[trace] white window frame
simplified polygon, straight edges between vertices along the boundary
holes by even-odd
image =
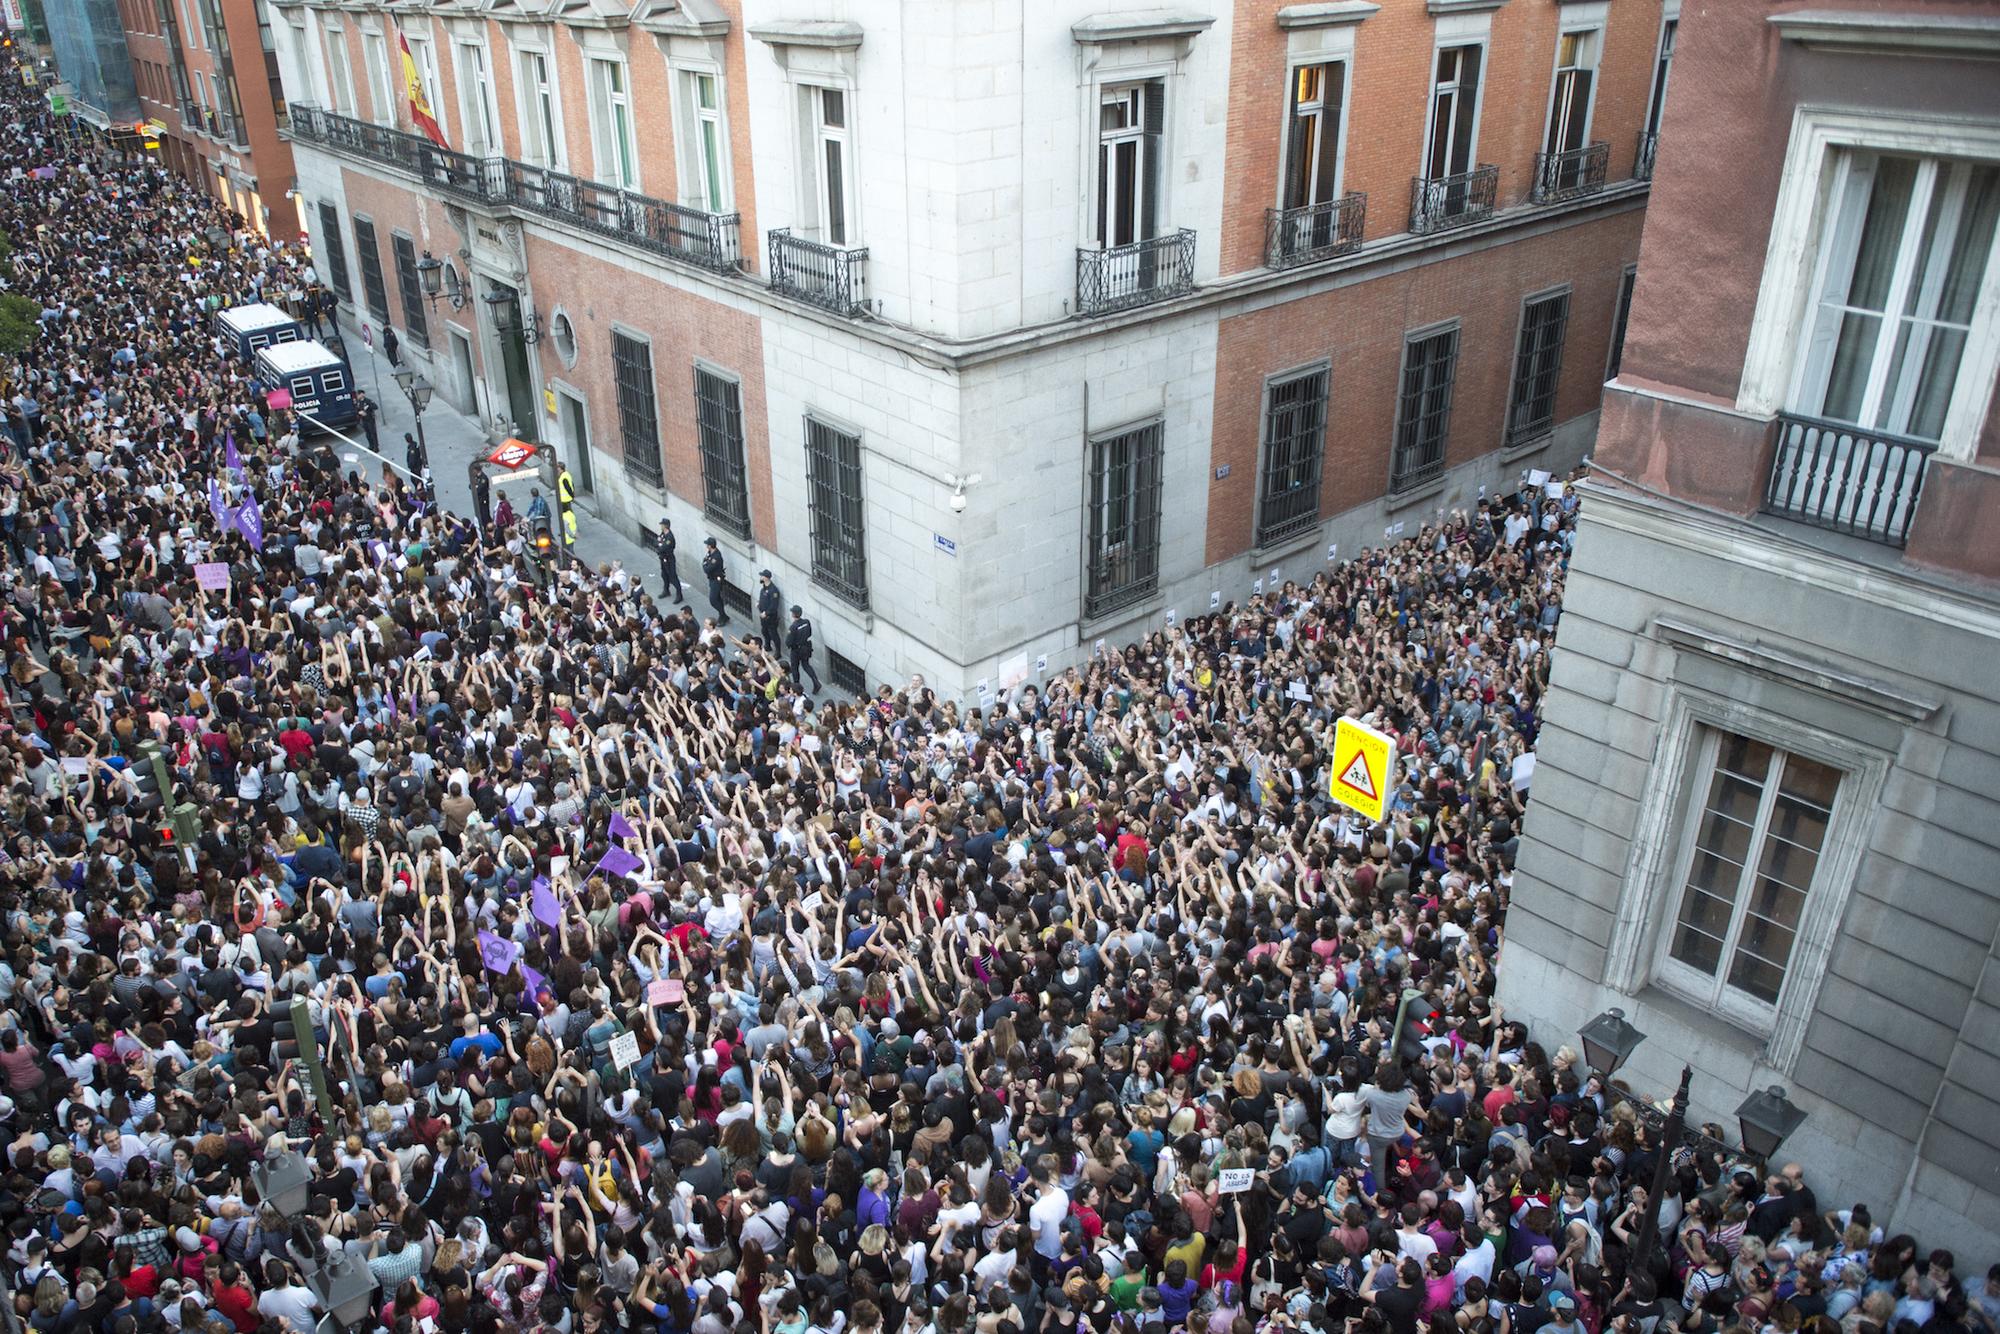
[[[371,100],[371,118],[375,123],[390,126],[397,125],[397,109],[400,99],[397,94],[398,79],[391,73],[390,55],[381,29],[364,26],[361,31],[364,61]]]
[[[1273,208],[1285,209],[1286,172],[1292,150],[1293,100],[1299,68],[1311,66],[1338,65],[1342,67],[1342,86],[1338,108],[1330,108],[1337,117],[1337,132],[1332,148],[1336,155],[1336,164],[1329,199],[1339,199],[1343,196],[1352,90],[1354,81],[1351,29],[1347,29],[1350,42],[1342,49],[1290,55],[1286,67],[1286,78],[1280,105],[1279,156]],[[1322,120],[1321,152],[1327,151]],[[1322,101],[1322,119],[1329,109]],[[1313,200],[1315,204],[1329,201]]]
[[[353,74],[349,60],[343,24],[338,18],[327,16],[322,27],[323,43],[325,47],[332,109],[337,114],[349,117],[355,116],[357,107]]]
[[[1703,724],[1695,729],[1687,774],[1681,795],[1684,806],[1672,874],[1664,887],[1652,969],[1655,983],[1750,1032],[1767,1033],[1775,1028],[1778,1003],[1764,1002],[1728,981],[1747,917],[1756,874],[1769,834],[1769,822],[1781,782],[1779,772],[1783,763],[1795,758],[1812,762],[1816,757],[1761,736]],[[1673,951],[1709,791],[1725,734],[1739,736],[1771,747],[1775,769],[1767,776],[1753,823],[1747,863],[1741,870],[1715,974],[1709,974],[1675,957]],[[1848,771],[1830,765],[1840,773],[1840,783],[1828,816],[1826,841],[1815,854],[1813,875],[1800,908],[1799,928],[1803,928],[1806,911],[1823,889],[1821,867],[1826,844],[1833,840],[1834,822],[1843,812],[1841,793],[1848,785]],[[1792,948],[1785,963],[1780,998],[1798,966],[1800,931],[1795,930]]]
[[[516,47],[516,91],[523,160],[532,165],[562,171],[567,161],[561,97],[555,57],[550,50],[537,45],[521,44]],[[540,77],[531,76],[530,59],[539,63]],[[536,139],[546,139],[539,153],[534,148]]]
[[[1605,987],[1633,996],[1652,986],[1685,1000],[1672,972],[1658,969],[1684,888],[1689,846],[1677,837],[1706,772],[1697,768],[1705,728],[1736,733],[1842,770],[1843,776],[1778,1002],[1754,1015],[1742,1010],[1716,1016],[1763,1044],[1758,1060],[1780,1075],[1789,1076],[1803,1046],[1805,1031],[1815,1010],[1828,959],[1867,848],[1892,756],[1843,733],[1831,732],[1743,702],[1740,698],[1676,683],[1669,686],[1650,782],[1641,798],[1603,972]],[[1733,674],[1744,671],[1733,660],[1741,655],[1736,644],[1663,623],[1659,631],[1685,655],[1728,661]],[[1856,697],[1855,707],[1870,708],[1867,697]]]
[[[843,82],[801,82],[804,103],[802,114],[808,159],[804,164],[803,179],[810,182],[811,194],[805,214],[816,237],[822,243],[850,249],[859,245],[856,180],[855,96],[852,87]],[[838,144],[842,173],[840,196],[843,235],[837,240],[832,236],[832,199],[825,169],[828,147]],[[835,126],[826,123],[824,98],[829,92],[841,98],[841,125]]]
[[[1602,83],[1602,66],[1605,41],[1605,26],[1602,21],[1589,21],[1593,13],[1602,13],[1601,5],[1582,5],[1565,8],[1555,47],[1542,138],[1543,151],[1560,151],[1555,145],[1554,136],[1557,96],[1563,71],[1567,68],[1587,69],[1591,77],[1583,111],[1583,123],[1577,147],[1582,149],[1590,144],[1595,109]],[[1563,38],[1577,35],[1579,52],[1589,63],[1566,67],[1562,63]],[[1482,84],[1485,72],[1482,67]]]
[[[640,163],[630,64],[623,55],[585,52],[586,91],[592,128],[593,179],[603,184],[630,191],[640,190]],[[616,136],[621,107],[627,132],[622,154]],[[621,88],[614,90],[608,79],[609,72],[616,70]]]
[[[1445,38],[1445,26],[1440,23],[1440,31],[1429,58],[1425,129],[1422,142],[1420,175],[1427,180],[1470,172],[1479,167],[1478,145],[1482,126],[1484,96],[1491,81],[1491,44],[1487,35]],[[1470,143],[1462,171],[1449,170],[1452,152],[1448,149],[1440,169],[1435,169],[1429,158],[1437,109],[1439,86],[1437,75],[1437,59],[1445,50],[1474,46],[1481,50],[1478,86],[1475,91]]]
[[[733,171],[727,109],[727,83],[721,67],[708,64],[676,63],[671,70],[676,100],[673,121],[682,128],[677,140],[682,205],[723,215],[734,210]],[[701,108],[699,94],[702,80],[711,81],[716,99],[714,108]],[[716,143],[714,180],[711,176],[703,135],[712,132]]]
[[[1668,0],[1663,13],[1657,36],[1655,54],[1649,81],[1648,108],[1641,129],[1647,133],[1657,134],[1670,84],[1674,52],[1678,44],[1678,27],[1680,16],[1680,0]],[[1669,30],[1673,31],[1673,42],[1669,42]],[[1665,65],[1664,74],[1661,68],[1663,61]]]
[[[1971,158],[2000,163],[2000,122],[1801,105],[1795,111],[1736,403],[1739,412],[1766,419],[1788,406],[1804,348],[1799,331],[1806,329],[1815,292],[1823,221],[1837,185],[1838,152],[1857,148],[1924,158]],[[2000,253],[1987,266],[1938,449],[1940,456],[1958,459],[1972,458],[1993,400],[1996,374],[2000,374]]]
[[[476,156],[497,155],[505,151],[493,80],[490,50],[484,40],[460,38],[452,43],[458,85],[462,131],[461,149]]]

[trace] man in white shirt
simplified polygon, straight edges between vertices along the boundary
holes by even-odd
[[[1069,1197],[1055,1179],[1049,1157],[1043,1156],[1032,1168],[1031,1175],[1040,1192],[1029,1212],[1029,1220],[1035,1235],[1035,1250],[1045,1261],[1052,1262],[1060,1258],[1062,1251],[1062,1228],[1070,1207]]]

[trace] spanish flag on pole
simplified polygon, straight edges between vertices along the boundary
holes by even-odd
[[[433,113],[418,66],[405,36],[398,31],[398,36],[402,66],[412,123],[440,148],[449,148],[440,126]]]

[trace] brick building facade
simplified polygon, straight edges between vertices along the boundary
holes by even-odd
[[[778,0],[506,0],[483,7],[272,0],[270,26],[288,97],[306,227],[357,319],[392,321],[440,392],[493,428],[551,441],[599,512],[641,530],[669,513],[689,550],[712,532],[744,588],[764,566],[812,616],[846,676],[900,679],[914,672],[961,698],[1055,670],[1178,612],[1205,608],[1421,523],[1530,467],[1565,468],[1585,451],[1629,294],[1678,1],[1330,0],[1096,11],[1085,5],[802,6]],[[399,52],[405,38],[448,149],[414,134]],[[432,307],[407,270],[436,259],[447,294]]]

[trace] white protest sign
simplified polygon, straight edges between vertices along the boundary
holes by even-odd
[[[613,1063],[616,1069],[623,1071],[629,1069],[638,1062],[640,1055],[637,1034],[628,1031],[617,1035],[613,1038],[610,1049]]]
[[[1255,1170],[1248,1168],[1224,1169],[1218,1173],[1218,1192],[1222,1194],[1240,1193],[1249,1189],[1254,1182]]]

